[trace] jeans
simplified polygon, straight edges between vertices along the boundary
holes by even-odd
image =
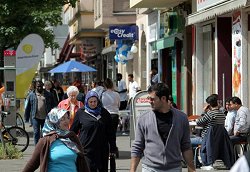
[[[148,165],[142,164],[142,172],[182,172],[182,167],[181,166],[179,167],[167,170],[163,170],[153,169],[153,168],[146,166]]]
[[[41,136],[41,129],[42,129],[44,125],[45,119],[40,119],[34,118],[32,119],[32,123],[34,134],[34,144],[36,145],[38,142]]]
[[[196,147],[202,143],[202,138],[197,136],[198,137],[195,137],[191,138],[191,143],[192,147]]]

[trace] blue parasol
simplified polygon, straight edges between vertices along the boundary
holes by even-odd
[[[49,73],[60,73],[77,72],[93,72],[97,71],[97,70],[91,67],[76,61],[72,60],[70,61],[69,61],[65,63],[61,64],[58,66],[50,70]]]

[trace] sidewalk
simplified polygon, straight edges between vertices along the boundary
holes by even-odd
[[[120,157],[116,161],[117,172],[127,172],[129,171],[130,163],[130,140],[129,136],[126,136],[118,134],[117,139],[117,147],[118,145]],[[3,172],[21,172],[24,167],[26,163],[29,159],[30,158],[35,147],[33,142],[33,138],[30,138],[30,144],[28,148],[24,153],[24,155],[22,159],[8,160],[0,160],[0,171]],[[30,134],[32,131],[32,127],[29,127],[27,123],[26,128],[26,129]],[[227,172],[230,170],[209,170],[212,171]],[[187,172],[188,171],[187,168],[183,168],[183,172]],[[137,172],[141,171],[141,166],[139,166]],[[198,169],[195,171],[200,172],[205,170]],[[217,164],[215,164],[216,166],[220,168],[221,166]],[[37,172],[40,170],[36,170]]]

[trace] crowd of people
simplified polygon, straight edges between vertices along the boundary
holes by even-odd
[[[122,78],[122,74],[117,73],[117,86],[115,87],[113,81],[108,78],[103,82],[92,82],[91,87],[88,91],[83,92],[82,85],[77,78],[64,92],[58,81],[34,81],[30,86],[25,102],[25,121],[30,122],[30,126],[33,127],[34,135],[34,143],[38,149],[35,150],[30,161],[27,164],[24,171],[32,171],[40,166],[40,170],[45,171],[52,171],[55,169],[66,169],[75,171],[80,169],[84,169],[93,172],[104,172],[108,171],[108,162],[112,160],[111,172],[116,172],[115,157],[119,156],[118,149],[116,145],[116,132],[121,119],[119,117],[119,110],[126,110],[128,106],[128,98],[134,97],[139,88],[137,82],[133,80],[133,75],[129,73],[129,88],[127,89],[126,83]],[[67,159],[72,164],[77,164],[71,167],[66,166]],[[63,151],[63,153],[59,155],[59,151]],[[66,160],[59,160],[62,158]]]
[[[112,166],[110,163],[110,171],[116,172],[115,157],[119,156],[116,141],[116,134],[119,122],[122,120],[119,116],[119,111],[127,109],[129,103],[129,99],[134,96],[140,89],[132,74],[128,75],[129,85],[127,89],[126,83],[122,78],[122,74],[118,73],[116,86],[109,77],[102,82],[93,82],[91,89],[86,92],[82,92],[81,84],[76,81],[64,92],[58,81],[45,81],[45,83],[38,81],[32,83],[25,104],[25,121],[30,123],[34,131],[34,142],[37,148],[34,152],[30,160],[26,165],[23,171],[33,171],[39,167],[41,171],[51,171],[63,169],[77,171],[108,172],[108,163],[112,161]],[[250,112],[248,108],[243,106],[241,100],[237,97],[228,98],[225,103],[225,108],[221,107],[219,103],[217,94],[213,94],[207,97],[204,111],[196,121],[197,125],[202,127],[200,134],[192,135],[187,115],[178,109],[171,94],[167,85],[163,83],[158,83],[157,77],[157,73],[154,69],[151,76],[152,81],[148,89],[148,99],[152,109],[139,116],[137,120],[135,132],[135,139],[131,148],[131,161],[130,172],[135,172],[140,161],[142,162],[142,172],[158,171],[165,171],[174,172],[181,171],[184,160],[190,172],[195,171],[195,168],[199,166],[197,158],[194,154],[197,147],[201,146],[202,166],[212,165],[217,158],[222,159],[227,168],[231,168],[235,162],[233,148],[236,144],[247,141],[250,124]]]

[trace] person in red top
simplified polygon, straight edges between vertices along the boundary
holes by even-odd
[[[70,128],[73,122],[75,115],[75,114],[79,108],[83,107],[83,103],[77,100],[76,98],[79,93],[79,91],[77,87],[75,86],[71,86],[67,88],[67,94],[68,98],[64,100],[61,101],[58,105],[58,107],[66,110],[70,111],[70,119],[69,128]]]

